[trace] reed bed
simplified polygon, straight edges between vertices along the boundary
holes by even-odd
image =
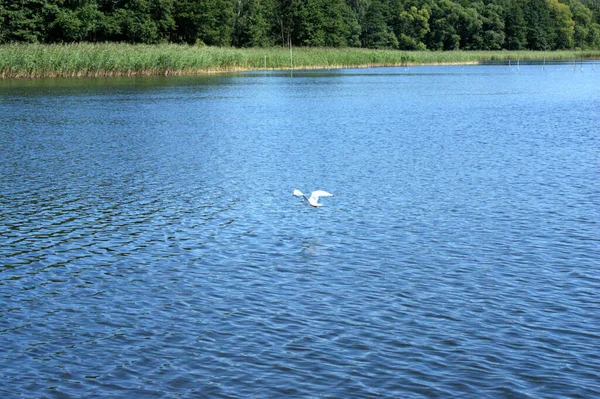
[[[501,51],[456,51],[448,52],[379,50],[361,49],[294,48],[291,63],[289,48],[257,48],[247,49],[204,47],[171,44],[153,45],[137,45],[117,43],[79,43],[62,45],[28,44],[0,45],[0,78],[85,77],[175,75],[182,75],[268,69],[299,69],[446,64],[471,64],[489,61],[505,61],[519,59],[525,61],[557,60],[600,59],[600,51],[567,51],[547,52],[521,51],[517,52]]]

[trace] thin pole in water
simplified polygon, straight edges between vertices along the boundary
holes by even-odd
[[[264,59],[264,68],[266,71],[267,67],[267,57],[265,54]]]
[[[545,70],[546,60],[546,50],[544,50],[544,54],[543,65],[542,70]]]
[[[518,57],[517,62],[517,71],[520,71],[519,60],[520,62],[520,57]]]
[[[293,76],[293,58],[292,45],[291,36],[289,40],[290,52],[290,64],[291,76]]]

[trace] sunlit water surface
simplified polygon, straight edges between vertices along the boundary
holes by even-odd
[[[284,73],[246,73],[238,75],[131,79],[0,81],[0,395],[4,398],[36,397],[343,398],[590,398],[600,396],[600,65],[585,64],[582,71],[566,66],[490,66],[393,68]],[[335,195],[315,209],[290,194],[294,191],[327,190]]]

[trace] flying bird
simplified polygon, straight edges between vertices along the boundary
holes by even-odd
[[[293,193],[294,196],[301,196],[305,198],[311,206],[315,207],[319,207],[323,205],[319,203],[318,202],[319,197],[331,197],[334,195],[322,190],[317,190],[312,192],[310,198],[298,190],[296,189]]]

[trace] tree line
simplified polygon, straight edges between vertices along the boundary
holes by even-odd
[[[164,42],[244,47],[293,46],[386,48],[409,50],[515,50],[596,49],[600,48],[600,0],[272,0],[0,0],[0,43],[27,42],[44,43],[101,42],[160,43]]]

